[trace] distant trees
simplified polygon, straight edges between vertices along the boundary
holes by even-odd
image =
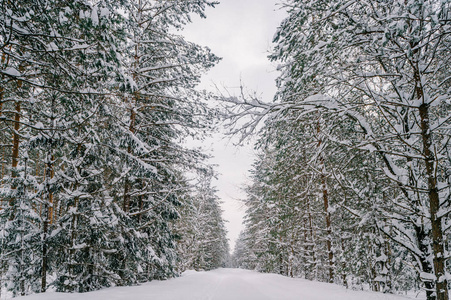
[[[193,193],[192,186],[188,190],[181,174],[189,171],[206,169],[202,163],[206,155],[181,145],[186,136],[205,133],[210,127],[211,115],[203,95],[194,89],[202,72],[213,66],[219,59],[207,50],[171,32],[187,23],[192,13],[203,15],[205,7],[216,5],[210,1],[147,1],[83,0],[77,1],[31,0],[27,1],[2,1],[0,8],[0,101],[1,142],[0,263],[1,284],[17,295],[46,291],[50,284],[55,285],[58,291],[84,292],[112,285],[123,285],[170,277],[177,273],[177,236],[186,232],[176,232],[173,225],[188,204],[184,199]],[[225,233],[216,198],[211,190],[209,203],[214,214],[204,217],[212,235],[226,247]],[[210,247],[204,251],[216,251]],[[211,267],[220,265],[212,262]]]
[[[226,238],[226,231],[223,219],[221,217],[222,210],[219,206],[219,199],[215,194],[215,190],[211,185],[211,175],[205,174],[200,176],[193,190],[193,194],[186,199],[186,203],[181,211],[181,217],[175,224],[176,231],[181,235],[177,245],[179,256],[179,270],[184,271],[189,269],[200,270],[211,270],[220,267],[224,267],[228,266],[229,260],[229,246]]]
[[[265,189],[283,194],[266,216],[278,216],[280,207],[285,205],[287,198],[293,199],[292,211],[298,206],[305,216],[306,227],[297,226],[291,233],[305,232],[304,240],[296,238],[309,257],[301,266],[310,266],[315,270],[322,269],[320,279],[349,281],[351,276],[361,278],[375,289],[391,290],[401,288],[399,277],[411,264],[416,274],[404,273],[406,285],[414,277],[421,282],[428,299],[448,299],[447,266],[448,254],[450,184],[449,177],[450,73],[447,67],[451,50],[450,21],[451,5],[450,1],[293,1],[284,2],[289,13],[276,34],[276,47],[270,59],[281,62],[277,103],[269,105],[256,101],[229,99],[234,105],[245,106],[248,111],[266,109],[266,113],[254,113],[254,121],[260,121],[265,114],[269,117],[262,132],[273,137],[261,148],[264,153],[270,153],[277,166],[271,169],[272,177],[264,177]],[[297,163],[288,162],[282,174],[287,175],[281,187],[276,171],[294,156]],[[300,191],[290,194],[285,193],[284,186],[299,186]],[[260,206],[275,198],[259,193]],[[251,121],[244,130],[246,135],[255,125]],[[234,122],[246,113],[236,113]],[[253,185],[261,183],[263,178],[256,178]],[[311,271],[304,270],[299,273],[307,276]],[[314,230],[309,240],[309,227]],[[276,217],[283,223],[291,221]],[[246,230],[252,230],[253,220]]]

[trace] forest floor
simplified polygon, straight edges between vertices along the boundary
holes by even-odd
[[[214,271],[204,272],[186,271],[181,277],[165,281],[155,281],[138,286],[130,287],[118,287],[82,294],[67,294],[51,292],[43,294],[37,294],[21,298],[25,300],[134,300],[396,300],[417,299],[412,297],[398,296],[373,292],[356,291],[332,284],[322,283],[299,279],[294,279],[272,274],[262,274],[252,271],[237,269],[219,269]]]

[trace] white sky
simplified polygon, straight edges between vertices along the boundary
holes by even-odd
[[[227,88],[230,93],[237,93],[241,81],[248,90],[254,91],[267,101],[271,101],[276,90],[275,81],[277,74],[275,67],[267,59],[271,46],[272,39],[278,26],[285,14],[276,7],[277,0],[223,0],[216,8],[207,10],[207,19],[193,18],[193,23],[188,25],[182,33],[188,40],[204,46],[208,46],[217,56],[222,57],[221,62],[203,77],[201,87],[215,92],[214,84]],[[250,169],[254,158],[251,144],[240,148],[233,146],[234,141],[222,140],[219,133],[211,140],[203,145],[210,150],[214,157],[211,162],[219,166],[215,169],[220,173],[218,180],[214,183],[218,190],[218,195],[223,202],[224,215],[232,252],[239,233],[243,228],[242,221],[244,214],[244,208],[239,199],[244,199],[245,196],[241,189],[248,181],[247,173]]]

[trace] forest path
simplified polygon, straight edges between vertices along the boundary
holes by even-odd
[[[348,290],[338,285],[308,281],[301,279],[293,279],[274,274],[263,274],[251,271],[238,269],[219,269],[214,271],[204,272],[186,271],[181,277],[165,281],[155,281],[138,286],[130,287],[116,287],[88,293],[80,294],[49,293],[32,295],[21,299],[56,300],[177,300],[390,300],[415,299],[401,296],[397,296],[379,293]]]

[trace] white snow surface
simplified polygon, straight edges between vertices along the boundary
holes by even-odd
[[[135,300],[391,300],[414,299],[404,296],[398,296],[380,293],[348,290],[343,287],[333,284],[314,282],[302,279],[293,279],[274,274],[263,274],[252,271],[237,269],[219,269],[214,271],[204,272],[186,271],[181,277],[165,281],[154,281],[139,286],[127,287],[117,287],[81,294],[71,294],[51,292],[40,294],[36,294],[20,298],[26,300],[72,300],[124,300],[128,299]]]

